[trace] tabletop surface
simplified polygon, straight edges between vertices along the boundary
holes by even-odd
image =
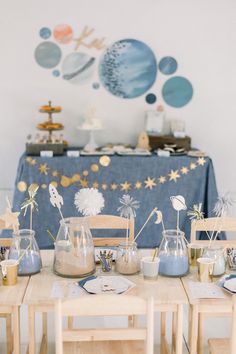
[[[24,296],[29,281],[29,277],[27,276],[23,276],[25,277],[18,277],[18,280],[16,285],[10,286],[3,286],[2,284],[2,280],[0,280],[0,308],[1,310],[1,306],[8,306],[21,305],[23,301]]]
[[[179,278],[168,278],[159,276],[157,281],[152,281],[144,280],[142,274],[128,276],[123,276],[132,281],[137,285],[127,292],[130,295],[134,295],[147,298],[145,297],[153,296],[156,306],[164,304],[170,305],[183,304],[187,304],[188,300],[185,291]],[[53,259],[53,251],[46,251],[41,251],[44,267],[40,273],[31,277],[24,299],[24,303],[30,305],[30,304],[41,305],[39,304],[53,305],[54,299],[52,296],[52,288],[55,281],[62,281],[66,279],[54,274],[52,269]],[[109,273],[109,275],[113,275],[116,273]]]

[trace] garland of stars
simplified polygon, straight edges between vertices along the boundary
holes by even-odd
[[[199,157],[196,162],[192,162],[187,166],[183,166],[182,168],[175,170],[171,169],[171,171],[165,175],[162,175],[158,177],[149,176],[143,180],[138,180],[135,182],[131,182],[126,180],[121,183],[112,182],[111,184],[105,183],[100,183],[97,181],[89,182],[87,178],[91,172],[96,173],[99,171],[99,166],[93,163],[90,167],[90,171],[85,170],[80,173],[75,174],[71,177],[60,175],[58,171],[54,169],[51,170],[47,163],[40,164],[37,167],[37,160],[31,157],[27,157],[26,160],[28,164],[37,168],[38,168],[39,174],[43,176],[44,175],[46,176],[50,174],[53,178],[49,183],[53,184],[56,187],[61,186],[67,188],[76,183],[82,188],[94,188],[103,190],[120,191],[127,192],[133,190],[141,190],[139,189],[153,190],[158,185],[163,185],[168,182],[177,183],[179,179],[183,176],[200,167],[205,165],[206,161],[205,157]],[[19,181],[17,187],[20,192],[25,192],[27,189],[27,183],[24,181]],[[43,189],[47,189],[48,185],[44,183],[38,186]]]

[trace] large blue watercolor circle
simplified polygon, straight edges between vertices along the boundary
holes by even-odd
[[[166,75],[170,75],[174,73],[177,69],[177,62],[175,58],[168,56],[162,58],[159,64],[159,69],[162,73]]]
[[[52,42],[48,41],[39,44],[36,48],[34,53],[36,62],[42,67],[45,68],[53,68],[57,65],[58,65],[61,59],[62,53],[60,47],[56,44]]]
[[[47,27],[42,27],[39,32],[40,37],[46,40],[46,39],[50,38],[51,34],[51,30]]]
[[[173,107],[179,108],[182,107],[188,103],[191,99],[193,95],[193,88],[190,82],[190,81],[183,77],[178,76],[170,78],[166,81],[162,89],[162,94],[163,98],[167,104]]]
[[[149,90],[156,80],[157,70],[157,62],[153,51],[143,42],[133,39],[124,39],[114,43],[106,49],[99,63],[99,74],[101,82],[106,89],[112,94],[121,98],[134,98],[142,95]]]

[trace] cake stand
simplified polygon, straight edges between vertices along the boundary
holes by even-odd
[[[87,144],[85,145],[83,150],[87,152],[94,152],[99,147],[95,140],[95,139],[94,135],[95,131],[100,131],[103,129],[98,127],[97,128],[93,127],[80,127],[82,126],[76,128],[79,130],[84,131],[88,131],[89,134],[89,138]]]

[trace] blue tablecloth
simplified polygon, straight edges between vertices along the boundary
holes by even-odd
[[[165,228],[176,228],[176,213],[173,209],[170,200],[170,196],[177,195],[184,195],[188,209],[194,204],[201,203],[206,217],[212,216],[212,211],[218,196],[212,162],[210,158],[198,158],[183,156],[159,157],[155,155],[147,156],[121,156],[115,155],[110,157],[110,164],[106,167],[99,163],[100,156],[89,156],[71,157],[63,156],[50,158],[40,157],[28,157],[23,155],[19,162],[16,180],[13,205],[14,210],[20,210],[22,204],[28,194],[26,189],[30,184],[35,183],[39,185],[36,199],[39,206],[33,215],[33,228],[36,232],[36,239],[41,249],[52,248],[53,244],[47,233],[48,229],[56,236],[59,226],[59,217],[57,209],[52,207],[49,200],[48,185],[53,182],[64,199],[62,210],[64,217],[79,216],[74,204],[74,195],[81,187],[97,187],[103,194],[105,201],[105,206],[101,213],[118,215],[117,209],[120,205],[119,198],[126,193],[140,201],[140,207],[137,211],[137,216],[135,220],[135,229],[136,233],[144,223],[151,210],[156,206],[163,212]],[[138,246],[145,248],[154,247],[160,244],[162,236],[162,226],[154,223],[156,217],[153,217],[148,224],[138,239]],[[188,240],[190,236],[190,221],[186,211],[180,211],[180,229],[184,231]],[[20,220],[20,228],[29,228],[29,214],[24,217],[21,211]]]

